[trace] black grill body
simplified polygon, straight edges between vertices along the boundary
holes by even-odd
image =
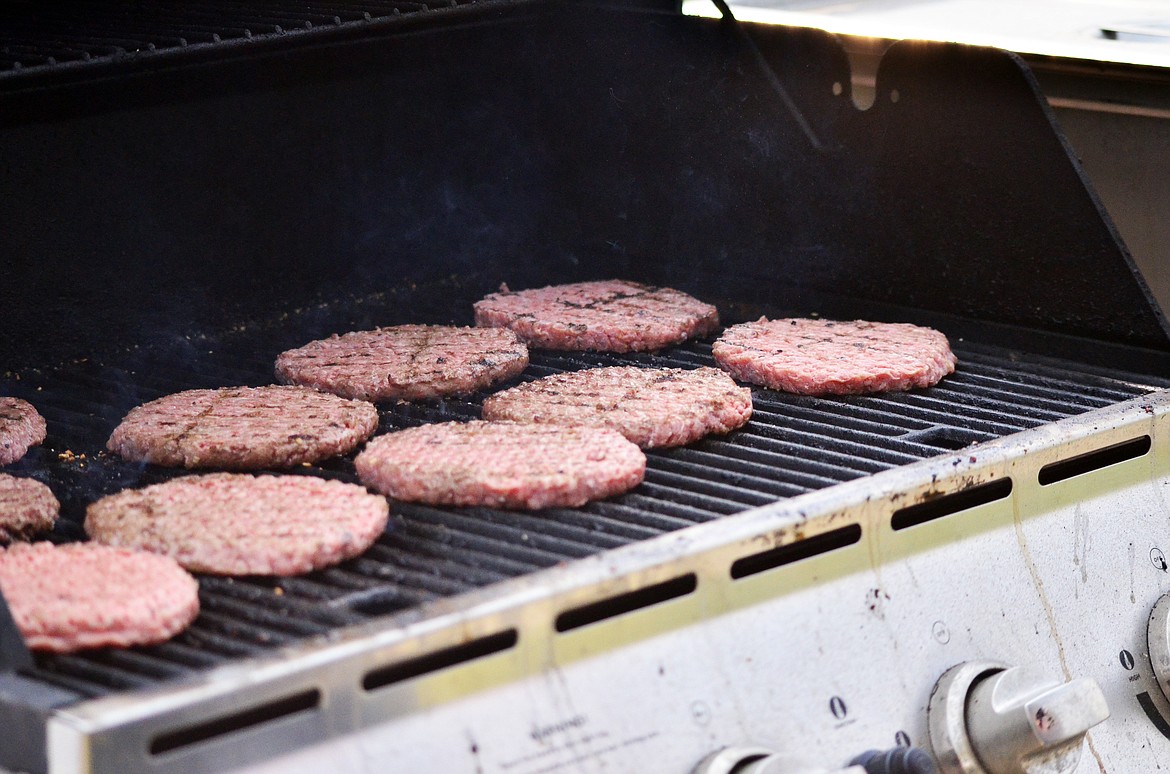
[[[47,481],[63,502],[63,519],[49,540],[81,540],[85,505],[104,494],[169,478],[172,471],[126,464],[102,451],[108,434],[133,405],[182,389],[270,383],[277,353],[329,333],[409,322],[471,324],[471,303],[503,282],[517,288],[611,276],[677,287],[718,305],[725,324],[778,314],[897,320],[935,325],[951,336],[962,366],[937,388],[888,396],[818,399],[755,390],[755,416],[743,431],[651,455],[645,484],[615,500],[534,515],[394,504],[391,528],[366,556],[300,579],[201,578],[202,614],[192,629],[161,647],[38,658],[0,680],[0,717],[29,731],[0,740],[0,765],[44,769],[43,718],[76,701],[180,681],[239,658],[254,657],[509,579],[1123,401],[1170,385],[1168,329],[1019,61],[1002,51],[903,43],[882,63],[876,106],[863,114],[852,107],[845,54],[827,34],[689,18],[659,7],[487,2],[436,7],[348,5],[307,19],[229,5],[199,4],[215,21],[158,4],[132,22],[95,3],[84,22],[27,9],[2,42],[7,69],[0,70],[0,218],[3,281],[0,285],[0,392],[31,399],[49,420],[47,443],[6,471]],[[525,378],[608,364],[712,365],[708,340],[655,354],[621,356],[536,352]],[[482,394],[465,399],[381,406],[382,432],[422,422],[477,418]],[[300,472],[356,481],[349,459]]]

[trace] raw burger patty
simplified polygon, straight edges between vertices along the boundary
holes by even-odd
[[[15,540],[26,539],[39,532],[51,530],[59,514],[59,502],[48,486],[36,480],[0,474],[0,544],[6,544]]]
[[[217,473],[182,477],[136,490],[125,490],[92,503],[87,510],[85,530],[95,540],[113,546],[140,549],[172,557],[189,570],[206,573],[244,575],[295,575],[330,566],[363,553],[384,531],[388,518],[388,501],[357,485],[305,476],[257,476],[235,473]]]
[[[690,443],[710,433],[725,433],[746,423],[752,414],[751,390],[739,386],[726,374],[715,368],[684,369],[623,367],[598,368],[550,376],[517,386],[489,397],[483,404],[483,418],[487,420],[508,420],[525,423],[610,427],[643,448],[677,446]]]
[[[957,361],[944,335],[936,330],[904,323],[842,322],[812,319],[761,320],[729,327],[714,344],[713,353],[717,363],[738,379],[782,391],[812,395],[874,393],[932,386],[953,371]]]
[[[531,346],[562,350],[587,350],[621,352],[655,350],[714,332],[720,326],[716,308],[674,289],[660,288],[619,280],[609,280],[562,285],[512,292],[505,287],[474,304],[476,324],[483,327],[509,327]]]
[[[316,341],[281,354],[276,361],[276,374],[281,381],[309,386],[345,397],[369,400],[415,400],[470,393],[519,375],[528,365],[527,346],[510,330],[424,325],[404,325],[350,333]]]
[[[31,544],[19,543],[0,551],[0,585],[16,623],[30,649],[64,652],[108,646],[123,647],[164,642],[186,628],[196,618],[199,608],[197,581],[170,558],[147,553],[117,549],[92,543],[78,543],[56,546],[45,541]]]
[[[0,397],[0,465],[7,465],[17,461],[25,455],[30,447],[40,444],[44,440],[46,433],[46,422],[32,405],[21,399],[13,397]]]
[[[291,467],[303,463],[311,463],[351,451],[377,429],[378,414],[372,403],[348,400],[300,386],[267,386],[255,388],[242,387],[185,391],[160,398],[133,409],[111,435],[106,447],[126,459],[173,467],[245,470]]]
[[[468,423],[447,422],[416,427],[374,438],[354,461],[360,478],[366,485],[397,499],[435,504],[531,509],[561,506],[573,507],[627,491],[642,482],[646,460],[642,451],[615,431],[608,429],[473,421]]]

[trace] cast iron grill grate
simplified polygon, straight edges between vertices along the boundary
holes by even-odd
[[[485,508],[454,509],[394,503],[390,529],[365,555],[334,568],[296,578],[200,578],[202,611],[194,626],[168,643],[154,647],[63,656],[37,655],[33,676],[88,697],[165,682],[241,657],[256,655],[353,624],[731,514],[1140,396],[1168,383],[965,343],[956,346],[961,368],[933,389],[876,396],[813,398],[755,389],[753,421],[737,432],[677,449],[650,452],[646,482],[627,495],[579,508],[517,514]],[[11,382],[6,392],[31,398],[49,421],[50,438],[11,470],[47,481],[63,502],[63,519],[50,538],[57,541],[81,540],[85,504],[109,492],[171,478],[179,472],[127,464],[101,450],[110,431],[130,407],[165,394],[194,387],[270,383],[270,360],[254,354],[274,349],[267,341],[264,346],[216,352],[178,368],[144,361],[130,371],[83,363]],[[621,355],[535,351],[524,379],[589,367],[624,364],[691,368],[712,363],[710,342],[696,342],[660,353]],[[382,432],[427,422],[478,418],[482,396],[380,407]],[[296,472],[356,482],[350,458]]]

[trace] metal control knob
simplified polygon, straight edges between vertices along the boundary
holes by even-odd
[[[969,662],[949,669],[937,682],[928,707],[928,725],[931,744],[943,774],[1069,774],[1078,765],[1085,732],[1110,716],[1101,688],[1090,678],[1081,678],[1063,684],[1029,667],[1013,667],[991,662]]]
[[[1147,631],[1147,642],[1152,669],[1163,694],[1170,700],[1170,594],[1166,594],[1159,599],[1153,608],[1149,619]]]
[[[860,766],[850,766],[846,768],[827,768],[810,765],[793,757],[777,753],[767,748],[751,746],[722,748],[703,759],[693,770],[693,774],[866,774],[865,769]]]

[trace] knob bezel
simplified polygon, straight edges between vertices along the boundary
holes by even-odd
[[[1170,701],[1170,593],[1161,596],[1152,608],[1147,627],[1147,644],[1149,658],[1154,677],[1164,698]]]
[[[931,748],[942,771],[951,774],[988,774],[977,757],[967,731],[966,700],[975,683],[1009,668],[1009,664],[993,661],[963,662],[948,669],[936,683],[927,708],[928,732]]]

